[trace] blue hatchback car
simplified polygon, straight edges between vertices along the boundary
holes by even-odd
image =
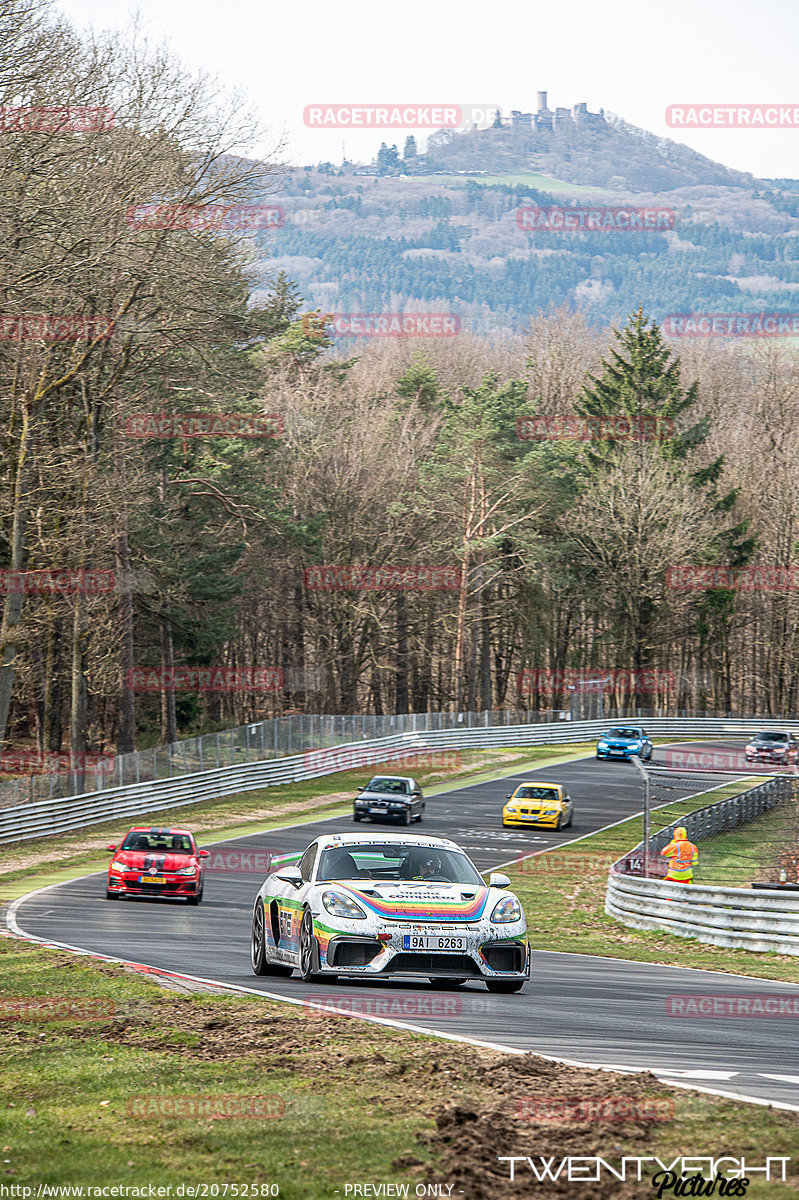
[[[653,748],[653,744],[642,727],[625,725],[612,728],[598,740],[596,750],[596,758],[617,758],[629,761],[633,755],[637,755],[643,760],[651,760]]]

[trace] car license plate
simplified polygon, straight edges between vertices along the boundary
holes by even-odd
[[[622,755],[625,753],[624,750],[618,749],[611,749],[609,754],[616,755]]]
[[[160,884],[164,884],[167,882],[165,878],[151,875],[144,875],[139,878],[139,883]]]
[[[374,813],[383,814],[387,812],[387,806],[383,805],[371,805],[370,808],[370,813]]]
[[[439,936],[433,936],[406,934],[403,937],[403,950],[410,950],[419,949],[445,951],[464,951],[466,947],[464,937],[443,935]]]

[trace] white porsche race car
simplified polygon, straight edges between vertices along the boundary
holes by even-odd
[[[507,890],[509,877],[495,872],[487,885],[463,850],[450,840],[407,834],[335,834],[318,837],[302,855],[286,856],[261,886],[253,908],[251,952],[252,969],[256,975],[290,975],[295,968],[306,982],[344,975],[354,977],[427,977],[434,983],[457,985],[469,979],[483,980],[490,992],[517,992],[530,976],[530,957],[525,916],[518,898]]]

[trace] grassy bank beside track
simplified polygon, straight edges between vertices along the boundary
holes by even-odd
[[[2,1129],[0,1183],[32,1186],[135,1186],[197,1185],[234,1184],[278,1188],[281,1200],[337,1200],[348,1184],[407,1184],[413,1196],[417,1184],[449,1185],[468,1200],[541,1196],[541,1186],[529,1178],[511,1186],[499,1155],[600,1155],[618,1167],[621,1156],[732,1156],[762,1165],[767,1154],[790,1156],[799,1136],[799,1115],[666,1086],[649,1074],[627,1075],[557,1065],[532,1055],[514,1056],[316,1011],[248,997],[173,994],[122,968],[3,937],[0,941],[0,1122]],[[457,1036],[459,1010],[454,1001],[498,1003],[485,993],[441,994],[425,989],[387,994],[407,1009],[420,996],[442,1005],[441,1028]],[[647,1177],[639,1184],[572,1182],[553,1189],[576,1200],[602,1200],[647,1189]],[[786,1200],[797,1193],[795,1170],[786,1184],[753,1179],[747,1197]],[[334,986],[323,997],[335,1004]],[[269,1114],[241,1117],[248,1109]]]
[[[345,771],[311,780],[249,791],[143,816],[142,823],[191,828],[197,835],[200,845],[246,835],[253,836],[299,822],[349,814],[357,787],[381,770],[377,767]],[[137,820],[130,818],[90,826],[70,833],[18,842],[0,847],[0,904],[7,903],[35,887],[61,882],[107,866],[108,856],[102,849],[119,838]],[[431,752],[440,754],[442,767],[410,771],[420,782],[427,796],[441,795],[464,785],[500,779],[509,773],[568,762],[593,752],[593,742],[558,746],[527,747]],[[451,768],[453,754],[457,754],[458,768]],[[387,770],[401,770],[393,761]]]
[[[741,974],[799,984],[799,957],[718,947],[665,932],[632,929],[607,916],[604,910],[608,871],[612,863],[638,844],[642,837],[642,817],[636,816],[615,826],[580,839],[560,849],[551,849],[503,868],[511,879],[511,885],[524,905],[530,929],[530,945],[535,949],[579,953]],[[700,794],[652,813],[652,832],[691,811],[751,787],[752,780],[740,780],[715,790],[705,802]],[[709,848],[716,839],[708,839],[704,852],[714,860],[709,880],[702,875],[703,842],[697,843],[700,854],[696,883],[716,882],[716,851]],[[755,824],[768,821],[768,814],[732,834],[723,835],[724,839],[736,837],[736,844],[745,845],[748,830],[756,840]],[[748,879],[754,878],[754,866]]]

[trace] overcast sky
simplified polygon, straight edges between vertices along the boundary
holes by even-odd
[[[150,35],[167,40],[186,67],[204,69],[226,85],[243,88],[275,136],[286,135],[286,160],[299,164],[342,160],[342,142],[350,159],[369,160],[382,139],[402,145],[408,130],[353,132],[310,129],[303,124],[303,109],[311,103],[496,104],[504,111],[535,109],[537,90],[548,90],[550,107],[584,101],[593,112],[602,107],[639,126],[686,143],[717,161],[762,177],[799,177],[799,128],[705,130],[682,134],[666,126],[666,106],[684,103],[799,105],[799,2],[787,0],[673,0],[652,4],[609,3],[605,0],[509,0],[504,5],[477,0],[409,0],[397,5],[378,0],[220,0],[61,0],[61,9],[77,27],[126,28],[136,7]]]

